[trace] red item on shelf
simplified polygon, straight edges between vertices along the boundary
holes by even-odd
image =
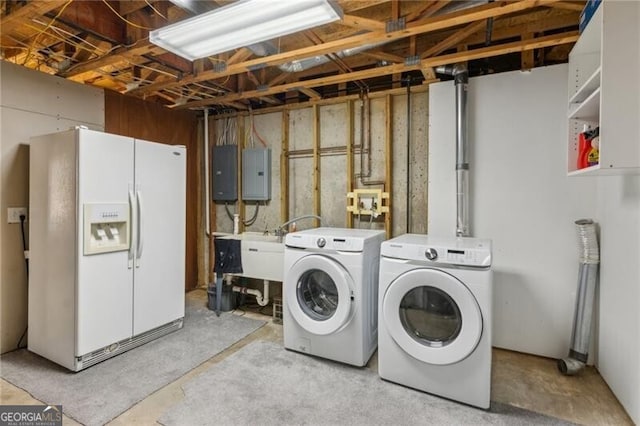
[[[591,146],[590,140],[587,139],[586,131],[579,134],[578,152],[577,163],[577,168],[582,169],[588,167],[588,157],[592,147]]]

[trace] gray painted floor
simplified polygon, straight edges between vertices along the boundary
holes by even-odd
[[[564,377],[558,373],[554,360],[494,348],[493,355],[492,396],[492,407],[499,410],[506,405],[525,409],[533,412],[579,424],[592,425],[634,425],[598,373],[594,368],[587,368],[577,377]],[[109,425],[155,424],[173,409],[186,400],[185,389],[191,381],[208,372],[234,354],[253,342],[272,342],[282,346],[282,326],[270,321],[267,324],[169,384],[159,389],[129,409],[112,421]],[[0,403],[5,404],[35,404],[40,403],[33,396],[5,381],[0,379]],[[206,291],[194,291],[187,297],[204,307],[206,303]],[[261,413],[247,400],[245,405],[255,424],[261,424]],[[287,389],[283,389],[271,383],[264,391],[287,398]],[[237,311],[233,314],[269,321],[269,317],[252,312]],[[375,353],[365,369],[377,374],[377,357]],[[78,424],[71,419],[65,417],[65,424]],[[465,406],[455,404],[453,411]],[[264,362],[269,366],[269,358],[265,355]],[[210,395],[202,394],[202,399],[209,399]],[[341,414],[347,415],[348,411]]]

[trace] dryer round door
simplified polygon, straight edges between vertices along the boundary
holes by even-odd
[[[336,261],[321,255],[309,255],[298,260],[287,273],[285,280],[285,303],[297,323],[308,332],[319,335],[326,335],[334,332],[343,326],[349,318],[352,304],[351,293],[353,282],[347,271]]]
[[[384,295],[382,307],[386,329],[398,345],[407,353],[416,359],[429,364],[442,365],[451,364],[461,361],[474,351],[482,336],[483,322],[479,305],[470,290],[459,280],[451,275],[439,270],[423,268],[406,272],[395,279],[390,285]]]

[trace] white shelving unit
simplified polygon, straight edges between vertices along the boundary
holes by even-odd
[[[567,171],[569,176],[578,176],[608,174],[640,174],[640,2],[605,1],[601,3],[569,55],[568,138],[567,149]],[[578,138],[585,125],[591,128],[600,127],[600,164],[581,169],[577,168],[578,150]]]

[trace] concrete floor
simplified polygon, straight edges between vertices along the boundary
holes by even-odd
[[[588,368],[575,377],[565,377],[558,373],[554,360],[494,348],[493,355],[493,364],[492,401],[504,403],[584,425],[634,425],[601,377],[594,368]],[[278,342],[282,345],[282,326],[271,321],[269,317],[256,312],[235,312],[240,315],[245,315],[252,318],[269,320],[266,325],[170,384],[160,389],[113,420],[109,425],[155,424],[164,412],[182,399],[184,395],[181,386],[251,342],[258,340]],[[4,405],[33,404],[41,403],[22,390],[0,379],[0,403]],[[377,357],[375,353],[366,368],[377,371]],[[206,303],[206,293],[197,291],[190,294]],[[64,425],[74,425],[79,424],[65,416]]]

